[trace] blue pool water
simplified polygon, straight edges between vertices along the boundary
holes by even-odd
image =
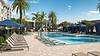
[[[66,42],[68,44],[78,44],[87,43],[100,42],[100,38],[96,37],[84,36],[79,36],[71,35],[67,35],[56,33],[47,33],[46,36],[50,38],[52,38]]]

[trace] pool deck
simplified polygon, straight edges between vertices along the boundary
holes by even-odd
[[[24,36],[29,46],[29,51],[26,49],[22,51],[18,51],[6,52],[0,53],[0,56],[72,56],[72,53],[81,52],[88,53],[86,52],[93,51],[100,51],[100,43],[90,43],[86,44],[74,45],[67,45],[55,46],[51,46],[49,47],[40,42],[39,40],[35,39],[35,34],[36,34],[38,33],[33,33],[33,35],[26,35]]]

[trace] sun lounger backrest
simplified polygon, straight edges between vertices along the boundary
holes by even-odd
[[[18,40],[14,37],[12,35],[11,37],[7,38],[15,42]]]
[[[17,43],[15,42],[19,42],[17,40],[10,37],[6,40],[8,41],[14,45],[15,44]]]
[[[19,36],[16,34],[12,34],[11,37],[16,38]]]
[[[16,43],[17,40],[18,39],[11,36],[10,39],[14,40]]]
[[[18,41],[11,38],[8,38],[10,39],[6,39],[8,40],[12,42],[12,43],[16,43]]]
[[[12,42],[16,42],[11,38],[10,38],[6,40],[11,40]]]
[[[15,33],[13,33],[11,37],[16,38],[18,40],[25,40],[23,36],[24,35],[18,35]]]
[[[15,45],[15,43],[10,40],[6,40],[8,41],[13,45]]]
[[[12,43],[10,43],[7,39],[6,42],[12,47],[13,47]]]
[[[12,37],[10,37],[6,40],[10,42],[13,44],[14,44],[19,41],[16,39],[18,39],[18,35],[15,33],[14,33],[10,36]]]

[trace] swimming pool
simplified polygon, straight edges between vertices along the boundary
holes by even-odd
[[[68,35],[66,35],[58,33],[46,33],[46,35],[48,38],[52,38],[58,40],[65,42],[67,44],[80,44],[89,43],[100,42],[100,38],[96,37],[88,36],[82,36],[70,35],[66,34]]]

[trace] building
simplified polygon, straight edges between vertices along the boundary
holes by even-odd
[[[6,19],[10,19],[11,17],[11,7],[8,5],[2,0],[0,0],[0,21],[2,21]]]

